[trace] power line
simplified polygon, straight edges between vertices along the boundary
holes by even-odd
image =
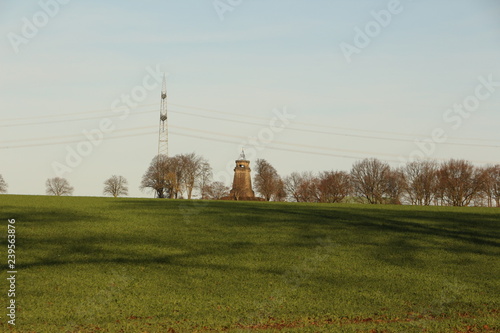
[[[74,140],[55,142],[44,143],[32,144],[21,145],[11,146],[6,146],[0,147],[0,149],[4,149],[23,148],[33,147],[46,146],[59,145],[63,144],[78,143],[82,142],[82,138],[78,140]],[[131,134],[107,137],[106,140],[111,139],[116,139],[129,137],[145,135],[149,135],[152,133],[157,133],[155,132],[147,132],[145,133]]]
[[[39,138],[22,139],[18,140],[15,139],[9,140],[0,141],[0,144],[15,142],[38,141],[43,141],[55,139],[62,139],[76,137],[82,137],[82,133],[78,133],[78,134],[55,136]],[[146,129],[155,128],[155,126],[144,126],[140,127],[130,128],[125,129],[121,129],[113,130],[113,133],[117,132],[136,131],[134,130]],[[53,144],[57,144],[59,143],[55,143]]]
[[[93,113],[108,113],[114,111],[111,109],[102,109],[98,110],[95,110],[85,111],[73,113],[64,113],[47,115],[37,116],[32,116],[13,118],[6,118],[0,119],[1,122],[24,120],[29,119],[29,120],[38,119],[50,118],[63,117]],[[125,107],[121,107],[114,110],[115,111],[121,111],[129,109]],[[145,105],[141,105],[141,107],[148,106],[152,106],[157,104],[143,104]]]
[[[302,128],[298,128],[289,126],[287,130],[309,133],[358,138],[364,139],[377,140],[406,142],[415,143],[415,140],[399,138],[380,137],[367,135],[344,133],[338,133],[321,131]],[[169,112],[179,114],[201,118],[210,119],[248,125],[259,126],[268,126],[268,124],[264,124],[252,122],[229,119],[205,115],[201,115],[188,112],[169,110]],[[88,120],[102,119],[102,116],[71,119],[57,120],[45,122],[36,122],[20,124],[10,124],[0,125],[0,127],[14,127],[30,125],[45,125],[55,123],[63,123]],[[472,147],[495,148],[500,148],[500,145],[492,145],[468,143],[450,142],[446,141],[439,144],[444,145],[467,146]],[[133,116],[149,113],[158,112],[157,110],[147,110],[145,111],[134,112],[128,115]],[[113,115],[108,115],[107,118],[119,117],[123,115],[115,114]],[[309,124],[309,126],[314,126],[331,128],[327,126]],[[251,116],[255,118],[270,120],[263,117],[259,117]],[[214,111],[220,113],[226,113],[221,111]],[[248,117],[250,116],[242,115]]]
[[[0,127],[16,127],[32,125],[46,125],[50,124],[59,123],[76,122],[81,121],[101,119],[108,118],[115,118],[124,116],[119,114],[115,114],[109,115],[109,114],[105,116],[96,116],[83,118],[67,119],[57,120],[42,122],[21,123],[17,124],[1,124]],[[129,116],[140,115],[145,113],[149,113],[158,112],[158,110],[150,110],[146,111],[142,111],[129,114],[127,117]]]
[[[380,137],[363,135],[340,133],[336,133],[321,131],[306,129],[297,128],[291,127],[286,127],[287,130],[291,130],[300,132],[304,132],[318,134],[322,134],[338,136],[353,137],[366,139],[392,141],[410,142],[414,144],[415,140],[396,138]],[[175,111],[171,111],[171,112],[211,119],[221,120],[224,121],[238,123],[242,123],[241,121],[237,121],[223,118],[202,115],[198,115],[190,113]],[[500,148],[500,145],[488,145],[465,143],[443,142],[442,144],[449,145],[470,146],[479,147],[496,148]],[[267,126],[267,125],[250,122],[244,122],[244,124],[260,126]]]
[[[404,133],[385,131],[369,130],[335,126],[318,124],[310,123],[306,122],[294,121],[294,123],[300,124],[308,126],[325,128],[346,130],[353,131],[357,131],[370,133],[374,133],[395,135],[411,137],[421,137],[425,138],[429,136],[429,134],[420,134],[416,133],[412,134],[408,133]],[[230,115],[235,115],[234,113],[221,111],[210,109],[204,108],[171,103],[171,105],[183,107],[216,113]],[[259,119],[269,121],[269,118],[260,116],[241,114],[236,114],[236,115],[247,118],[254,119]],[[450,139],[457,140],[463,140],[482,141],[491,142],[491,140],[474,138],[469,138],[449,137]]]
[[[82,134],[73,134],[75,135],[55,136],[42,138],[19,140],[22,141],[43,141],[57,139],[62,139],[78,137],[81,138],[78,140],[69,140],[58,142],[39,143],[0,147],[0,149],[21,148],[53,145],[73,143],[77,143],[82,141]],[[336,148],[325,147],[291,143],[278,141],[273,140],[273,143],[283,145],[292,146],[325,150],[346,152],[353,153],[373,154],[373,152],[359,151]],[[233,138],[240,140],[248,140],[248,137],[241,136],[203,130],[172,125],[171,128],[176,128],[185,131],[190,131],[199,133],[203,133]],[[155,126],[145,126],[141,127],[117,130],[113,132],[125,132],[155,128]],[[147,132],[139,134],[117,135],[108,137],[105,139],[121,138],[140,135],[147,135],[155,132]],[[376,155],[399,156],[394,154],[378,153],[375,153]],[[0,142],[2,144],[9,142],[20,142],[17,140],[9,140]],[[207,137],[195,136],[205,140],[209,140],[214,138]],[[233,143],[235,141],[229,141]]]
[[[428,138],[429,134],[416,134],[361,129],[326,125],[310,123],[306,122],[294,121],[294,123],[314,127],[359,132],[383,134],[409,137],[416,138]],[[288,127],[293,130],[331,135],[354,137],[368,139],[399,141],[414,142],[414,140],[408,139],[393,138],[344,133],[336,133]],[[179,104],[171,103],[171,105],[182,107],[190,109],[198,110],[244,118],[269,121],[269,118],[265,117],[221,111],[217,110]],[[2,119],[2,122],[8,121],[41,119],[48,118],[63,117],[94,113],[112,112],[109,110],[99,110],[87,111],[75,113],[55,114],[44,116],[27,117]],[[45,125],[55,123],[69,122],[98,119],[102,118],[102,116],[91,117],[50,121],[46,122],[32,122],[17,124],[1,124],[0,127],[13,127],[33,125]],[[218,120],[262,126],[266,126],[265,124],[249,123],[249,122],[210,116],[197,114],[181,111],[172,111],[170,112],[202,118]],[[458,143],[446,142],[445,144],[486,147],[492,148],[496,148],[500,147],[499,145],[483,145],[468,143]],[[448,139],[462,141],[472,141],[491,142],[491,140],[475,138],[470,138],[448,137]],[[129,116],[139,115],[147,113],[157,112],[158,110],[131,112]],[[117,117],[122,116],[117,114],[107,115],[108,118]],[[139,106],[142,107],[155,105],[157,104],[146,104]],[[116,110],[131,110],[126,108],[119,108]]]
[[[352,153],[373,154],[373,152],[351,150],[347,149],[326,147],[316,146],[301,144],[297,144],[273,140],[274,143],[284,145],[288,145],[306,148],[320,149],[323,150],[339,151]],[[5,140],[0,142],[0,144],[11,143],[35,141],[44,141],[58,139],[63,139],[77,137],[81,137],[83,134],[72,134],[74,135],[59,136],[55,136],[40,138],[29,139],[15,140]],[[173,125],[172,128],[176,128],[189,131],[200,132],[209,134],[234,138],[241,140],[248,140],[248,137],[227,134],[219,132],[214,132],[201,129],[190,128],[186,127],[182,127]],[[112,132],[126,132],[154,128],[154,126],[144,126],[140,127],[116,130]],[[374,153],[377,155],[383,155],[388,156],[397,157],[400,156],[396,154],[380,153]],[[16,145],[8,148],[26,147],[30,145]],[[65,141],[65,143],[71,143],[74,141]],[[39,143],[34,146],[44,145]],[[58,144],[57,142],[52,144]]]
[[[288,151],[316,155],[328,156],[333,157],[341,157],[346,158],[359,159],[359,157],[355,157],[342,155],[329,154],[321,153],[316,153],[309,151],[305,151],[274,147],[272,146],[267,146],[264,148],[273,150]],[[0,147],[0,149],[20,148],[44,146],[65,144],[74,143],[78,143],[83,140],[72,140],[68,141],[51,143],[44,143],[25,145],[20,145],[13,147]],[[232,141],[214,138],[209,138],[197,135],[194,135],[172,131],[171,130],[171,134],[187,137],[195,138],[205,140],[220,142],[230,144],[234,144],[234,141]],[[119,139],[138,136],[156,134],[156,130],[148,132],[132,134],[115,136],[106,138],[107,139]]]
[[[414,143],[413,140],[386,138],[367,136],[352,134],[332,133],[328,132],[288,127],[287,129],[300,132],[307,132],[317,134],[322,134],[338,136],[356,137],[363,138],[383,140],[409,142]],[[73,135],[67,136],[58,136],[42,138],[25,139],[17,140],[3,140],[0,144],[8,142],[42,141],[60,138],[72,137]],[[235,123],[242,123],[239,121],[216,117],[199,115],[178,111],[170,110],[170,112],[192,116],[197,116],[205,118],[214,119]],[[493,148],[499,148],[500,146],[496,145],[485,145],[461,143],[448,142],[444,142],[439,144],[451,145],[466,146]],[[148,126],[140,127],[122,130],[114,130],[117,132],[141,129],[142,128],[151,128]],[[257,126],[265,126],[267,125],[250,122],[244,122],[247,124]],[[61,120],[56,122],[62,122],[82,120],[83,119],[75,119],[71,120]],[[147,110],[136,114],[157,112],[157,110],[151,111]],[[84,120],[97,119],[101,119],[101,117],[89,117]],[[223,135],[224,134],[211,132],[213,134]],[[205,131],[203,130],[195,129],[195,131]],[[73,136],[82,136],[80,134]]]
[[[309,145],[293,143],[278,141],[273,139],[272,143],[282,145],[299,147],[316,149],[325,150],[345,152],[353,153],[372,154],[374,152],[360,151],[352,150],[337,148],[325,147]],[[175,128],[183,129],[184,130],[200,132],[209,134],[214,135],[219,135],[228,137],[235,138],[242,140],[248,140],[248,137],[227,134],[208,131],[207,130],[193,129],[182,127],[175,126]],[[378,153],[374,153],[377,155],[383,155],[388,156],[397,157],[400,156],[396,154]],[[268,147],[265,144],[264,147]]]
[[[339,151],[344,152],[358,154],[366,154],[366,156],[371,156],[376,155],[397,157],[400,155],[373,152],[349,150],[332,148],[317,146],[298,144],[279,142],[281,141],[273,141],[274,144],[308,148],[323,150]],[[309,150],[305,150],[277,147],[270,145],[266,145],[262,148],[280,151],[285,151],[306,154],[320,156],[336,157],[354,159],[362,159],[365,157],[357,156],[353,156],[338,154],[316,152]],[[76,135],[60,136],[63,137],[75,137],[79,135],[80,139],[69,140],[65,141],[42,143],[30,144],[11,146],[0,146],[0,149],[9,149],[35,147],[57,145],[63,144],[78,143],[82,142],[81,134]],[[189,134],[182,132],[172,131],[171,133],[175,135],[230,144],[235,144],[235,140],[228,140],[198,135]],[[174,126],[170,126],[178,129],[217,135],[243,140],[247,140],[247,137],[219,133],[196,129]],[[157,131],[150,131],[146,132],[111,136],[105,138],[105,140],[112,139],[120,139],[124,138],[148,135],[157,134]],[[147,129],[148,128],[156,128],[156,126],[146,126],[129,129],[116,130],[115,132],[122,132]],[[387,161],[399,163],[401,161],[393,159],[384,159]],[[477,161],[475,162],[485,164],[494,162],[488,161]],[[432,159],[435,160],[445,160],[443,159]]]

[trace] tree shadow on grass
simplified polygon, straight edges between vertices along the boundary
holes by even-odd
[[[399,209],[393,210],[385,210],[381,207],[356,209],[352,207],[331,207],[305,213],[296,210],[294,214],[306,214],[305,218],[325,226],[336,227],[342,226],[342,230],[348,230],[359,235],[359,240],[354,240],[351,236],[349,240],[351,246],[365,242],[372,246],[371,254],[372,258],[395,266],[414,267],[427,267],[430,263],[420,255],[432,252],[449,253],[454,254],[456,259],[473,254],[489,257],[492,261],[500,255],[500,214],[491,210],[486,214],[462,211],[458,213],[452,209],[439,209],[435,211],[417,208],[410,210]],[[305,234],[308,227],[303,227]]]
[[[102,283],[101,277],[71,275],[73,266],[91,265],[90,273],[113,271],[116,264],[142,283],[142,278],[150,270],[156,276],[177,281],[190,293],[197,293],[189,279],[222,281],[222,288],[232,287],[236,297],[243,296],[242,284],[257,285],[269,293],[290,300],[299,295],[305,300],[312,296],[307,291],[314,291],[321,305],[335,300],[337,290],[349,301],[339,300],[338,311],[343,314],[345,304],[362,305],[373,302],[374,312],[384,305],[378,298],[380,294],[395,299],[405,290],[406,285],[417,281],[419,277],[407,277],[412,274],[401,275],[410,267],[425,267],[425,273],[431,275],[437,267],[420,262],[418,254],[427,251],[448,251],[458,253],[475,253],[492,260],[498,260],[500,212],[492,211],[441,209],[360,206],[352,205],[303,205],[264,203],[238,203],[124,199],[120,200],[105,200],[106,204],[82,214],[85,210],[51,207],[39,209],[34,213],[21,211],[16,206],[7,207],[7,212],[20,221],[20,225],[40,231],[19,238],[20,258],[27,253],[35,256],[20,264],[19,269],[36,269],[30,274],[37,274],[43,280],[53,271],[67,273],[73,279],[95,279],[95,283]],[[262,256],[263,265],[247,265],[257,259],[253,255],[275,250],[278,254],[272,257]],[[444,275],[437,274],[435,280],[441,283],[430,290],[439,292]],[[388,265],[400,274],[396,277],[384,272]],[[374,262],[382,267],[377,274],[371,274]],[[123,219],[136,218],[142,223],[127,223]],[[342,262],[354,258],[356,267],[350,267],[351,262]],[[492,285],[479,280],[485,290]],[[394,279],[399,279],[397,287],[392,286]],[[428,287],[426,279],[419,286]],[[77,227],[73,231],[71,222],[76,222]],[[274,287],[267,287],[270,281],[274,282]],[[107,209],[106,214],[101,214],[101,209]],[[404,297],[413,298],[408,292]],[[286,265],[278,265],[286,259]],[[278,233],[274,239],[271,233]],[[135,283],[129,289],[136,289]]]
[[[278,275],[283,273],[283,270],[260,267],[247,267],[239,260],[235,260],[235,256],[240,258],[250,251],[256,251],[257,247],[249,242],[231,242],[212,244],[205,243],[197,248],[190,248],[190,244],[184,244],[151,237],[146,239],[132,236],[122,236],[117,238],[113,236],[96,238],[91,236],[74,239],[62,238],[55,238],[46,242],[32,241],[28,240],[23,246],[32,248],[36,247],[48,251],[44,258],[24,264],[18,265],[20,270],[39,267],[49,267],[81,265],[96,265],[100,267],[110,264],[121,264],[137,267],[147,267],[153,265],[176,267],[180,269],[202,269],[229,273],[234,272],[249,272]],[[173,253],[165,254],[164,246],[174,249]],[[134,251],[136,247],[153,249],[145,251]],[[114,246],[110,249],[101,247],[103,243]],[[206,258],[217,258],[216,262],[207,262]],[[225,262],[224,258],[230,259]],[[156,253],[154,249],[159,249]]]
[[[425,207],[414,207],[410,209],[403,209],[399,206],[372,206],[350,205],[312,205],[308,206],[288,204],[207,201],[202,204],[192,206],[192,210],[199,210],[199,215],[209,218],[210,221],[229,222],[240,227],[251,226],[292,226],[304,230],[304,236],[310,235],[307,230],[317,226],[335,229],[339,227],[355,228],[360,231],[369,232],[375,230],[392,234],[406,234],[413,237],[430,235],[480,245],[500,247],[500,211],[493,209],[483,211],[471,208],[470,212],[465,209],[456,210],[448,207],[433,207],[429,209]],[[190,201],[168,201],[164,200],[138,201],[129,200],[116,203],[122,209],[133,211],[138,207],[148,207],[149,214],[156,215],[165,210],[179,210],[179,205],[190,208]]]
[[[57,208],[53,207],[41,208],[39,207],[30,211],[24,207],[14,206],[2,206],[2,215],[9,219],[15,219],[16,223],[26,225],[26,224],[35,223],[38,225],[51,223],[87,221],[101,216],[97,214],[88,214],[84,213],[80,210],[64,208]]]
[[[122,199],[107,202],[110,212],[116,211],[125,216],[140,216],[146,231],[142,233],[124,230],[116,235],[111,230],[46,239],[23,239],[24,246],[47,251],[46,258],[26,263],[25,268],[48,265],[122,263],[142,265],[149,264],[160,264],[211,268],[229,270],[245,270],[244,265],[203,263],[199,258],[209,256],[221,258],[226,256],[257,253],[263,249],[258,237],[285,228],[290,237],[265,244],[269,250],[274,247],[291,255],[297,252],[318,247],[318,239],[327,238],[333,243],[342,244],[355,248],[365,243],[374,247],[373,258],[395,265],[413,266],[419,264],[416,256],[417,252],[435,249],[459,253],[473,253],[494,257],[498,256],[500,244],[500,212],[493,210],[457,210],[449,208],[419,208],[349,205],[296,205],[292,204],[173,200],[150,200]],[[104,217],[98,214],[83,214],[77,210],[52,208],[38,210],[36,215],[26,212],[16,212],[18,220],[32,222],[37,225],[55,222],[94,221],[114,221],[112,217]],[[277,274],[284,273],[279,269],[270,269],[270,273]],[[173,249],[174,254],[164,254],[166,247]],[[152,222],[156,225],[154,230],[147,231]],[[170,216],[165,221],[161,216]],[[10,212],[18,207],[10,207]],[[190,218],[184,219],[185,213]],[[412,241],[417,240],[418,246]]]
[[[278,232],[281,228],[295,237],[285,243],[275,245],[288,248],[290,254],[305,248],[313,249],[318,246],[318,240],[327,239],[331,242],[356,249],[361,245],[371,246],[371,258],[394,266],[415,267],[426,267],[430,264],[419,254],[435,253],[451,253],[457,256],[473,254],[489,257],[493,260],[500,254],[500,211],[493,209],[438,207],[372,206],[366,205],[297,205],[286,203],[212,202],[195,203],[188,201],[158,201],[125,201],[116,203],[122,208],[133,211],[139,207],[149,206],[149,213],[153,216],[163,211],[176,211],[181,206],[198,210],[198,215],[203,216],[203,220],[196,220],[195,225],[202,232],[214,225],[231,230],[236,228],[240,233],[250,233],[258,230]],[[255,251],[261,250],[256,246]]]

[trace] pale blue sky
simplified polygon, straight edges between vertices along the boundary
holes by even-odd
[[[243,0],[221,20],[211,0],[183,1],[71,1],[62,5],[34,37],[27,38],[17,54],[11,44],[12,33],[22,37],[24,23],[44,16],[40,3],[53,3],[57,0],[21,1],[8,0],[0,2],[0,69],[0,172],[9,184],[9,192],[16,194],[45,194],[45,179],[56,176],[52,166],[54,162],[64,162],[69,149],[86,140],[81,131],[97,129],[101,118],[110,118],[116,129],[66,176],[75,189],[75,195],[101,195],[103,180],[115,173],[129,179],[131,196],[151,196],[138,190],[141,177],[157,150],[157,131],[160,88],[151,90],[129,117],[120,120],[110,109],[113,102],[142,84],[148,68],[160,67],[167,72],[171,154],[195,152],[204,156],[210,161],[218,178],[227,179],[226,165],[233,163],[242,144],[254,149],[245,138],[265,133],[276,109],[285,109],[296,118],[267,145],[261,145],[254,158],[267,158],[283,176],[294,171],[348,170],[357,158],[376,157],[396,165],[418,148],[414,139],[424,140],[436,128],[442,128],[449,139],[427,156],[434,159],[465,158],[477,164],[500,163],[500,86],[479,104],[478,108],[455,129],[443,119],[447,109],[473,95],[481,77],[492,75],[493,81],[500,83],[500,2],[493,0],[450,1],[400,0],[400,13],[392,15],[390,23],[371,38],[371,42],[348,62],[341,51],[341,43],[355,44],[355,27],[362,29],[375,21],[371,13],[387,9],[392,1],[278,0]],[[129,134],[141,135],[108,139]]]

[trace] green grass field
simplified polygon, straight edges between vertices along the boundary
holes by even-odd
[[[0,331],[7,332],[275,332],[500,332],[500,209],[472,208],[302,204],[280,203],[177,201],[137,199],[19,196],[0,196],[3,270],[0,275],[7,278],[7,219],[16,218],[16,259],[17,269],[16,294],[17,314],[15,327],[7,323],[6,313],[8,284],[4,277],[0,286]]]

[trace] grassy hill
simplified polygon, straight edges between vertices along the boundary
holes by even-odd
[[[25,332],[239,332],[262,331],[301,332],[494,332],[500,329],[500,209],[472,208],[338,205],[243,202],[165,201],[167,200],[18,196],[0,196],[0,212],[2,236],[1,257],[6,258],[7,219],[16,218],[17,292],[17,315],[15,327],[8,325],[4,314],[0,312],[0,331]],[[0,305],[4,309],[8,305],[6,280],[2,279]]]

